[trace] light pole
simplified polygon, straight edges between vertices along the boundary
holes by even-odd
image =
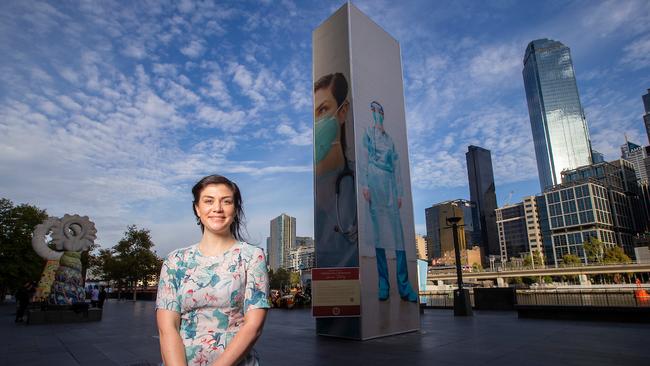
[[[454,316],[473,316],[469,292],[469,291],[463,288],[462,271],[460,249],[458,239],[458,228],[461,217],[455,216],[455,211],[452,205],[452,217],[446,217],[447,224],[451,226],[453,232],[453,236],[457,277],[458,289],[454,291]]]

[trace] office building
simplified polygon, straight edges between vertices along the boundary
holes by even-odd
[[[290,250],[295,247],[296,237],[296,219],[283,213],[279,216],[271,220],[270,225],[270,237],[267,244],[269,261],[269,265],[272,270],[283,268],[287,269],[291,267],[290,258]]]
[[[500,256],[501,262],[506,262],[509,258],[516,257],[520,257],[522,253],[528,253],[527,245],[528,243],[527,239],[526,222],[523,203],[517,203],[501,207],[496,209],[496,221],[498,229],[500,248]]]
[[[469,146],[466,155],[469,185],[470,191],[470,200],[475,203],[475,210],[472,218],[477,234],[480,233],[479,246],[482,248],[485,255],[499,255],[499,243],[496,225],[495,210],[497,206],[494,178],[490,151],[486,149],[476,146]]]
[[[539,176],[540,186],[542,191],[561,182],[561,171],[568,169],[572,169],[592,163],[591,150],[588,128],[578,92],[574,69],[569,48],[560,42],[547,39],[539,39],[529,43],[525,52],[524,61],[523,76]]]
[[[538,205],[537,200],[535,196],[529,196],[524,198],[523,202],[504,206],[496,210],[496,218],[499,236],[500,250],[500,257],[502,262],[507,262],[510,258],[528,255],[533,256],[537,252],[543,256],[544,252]]]
[[[622,158],[628,161],[633,165],[637,181],[648,180],[648,173],[646,165],[645,165],[648,154],[647,149],[643,147],[628,141],[621,146],[621,158]]]
[[[643,108],[644,112],[643,115],[643,124],[645,125],[645,129],[646,133],[648,136],[648,143],[650,143],[650,89],[648,89],[648,93],[642,96],[641,98],[643,101]]]
[[[428,260],[427,249],[426,241],[424,236],[417,234],[415,235],[416,245],[416,254],[418,259],[421,259],[426,261]]]
[[[290,250],[289,259],[289,265],[288,269],[294,271],[299,271],[308,270],[315,267],[315,254],[313,237],[297,237],[295,247]]]
[[[621,159],[613,162],[588,165],[562,173],[562,184],[556,185],[544,192],[547,213],[549,221],[553,252],[553,260],[556,264],[561,262],[562,257],[567,254],[574,254],[587,261],[583,243],[591,237],[596,237],[607,246],[617,245],[623,248],[628,255],[634,256],[633,245],[633,236],[635,228],[634,206],[639,196],[632,191],[637,190],[633,166],[625,160]]]
[[[605,161],[604,154],[600,153],[599,151],[591,149],[593,150],[591,151],[592,157],[592,161],[594,164],[603,162]]]
[[[426,242],[427,246],[428,260],[438,259],[446,255],[450,255],[453,257],[454,250],[453,233],[451,227],[447,222],[447,218],[452,217],[460,217],[458,238],[459,244],[461,250],[474,246],[471,240],[472,235],[474,231],[474,226],[472,220],[472,210],[474,206],[471,202],[461,199],[443,202],[432,205],[432,207],[425,209],[425,213],[427,232]]]

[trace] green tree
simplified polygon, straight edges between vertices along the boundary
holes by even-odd
[[[476,262],[472,266],[472,271],[475,272],[479,272],[483,271],[483,268],[481,264]]]
[[[594,263],[600,263],[603,261],[604,251],[604,245],[599,239],[594,237],[591,237],[583,243],[583,247],[586,255],[589,262]]]
[[[290,272],[290,282],[292,286],[295,285],[300,285],[301,283],[300,273],[298,272]]]
[[[576,255],[572,254],[566,254],[562,257],[563,265],[566,266],[574,266],[582,264],[581,258]]]
[[[283,268],[280,268],[275,271],[269,271],[270,285],[270,289],[282,289],[282,287],[289,284],[290,280],[290,275],[288,271]]]
[[[528,267],[532,267],[534,260],[534,267],[539,268],[543,267],[544,263],[544,260],[542,255],[540,251],[534,250],[531,257],[531,254],[525,254],[523,262],[524,266]]]
[[[87,273],[90,267],[93,262],[95,256],[94,251],[99,248],[99,244],[93,243],[90,248],[85,251],[81,252],[81,258],[80,258],[82,266],[82,278],[84,282],[84,287],[86,282]]]
[[[119,286],[125,285],[133,290],[133,300],[136,300],[137,285],[140,280],[145,288],[148,282],[153,281],[157,278],[160,272],[162,261],[152,249],[155,246],[151,239],[150,231],[146,229],[139,229],[134,225],[130,225],[124,235],[124,236],[112,249],[110,257],[108,252],[100,252],[100,256],[103,256],[103,270],[109,279],[117,282]]]
[[[47,218],[47,212],[33,205],[24,204],[16,206],[9,199],[1,198],[0,203],[0,301],[2,301],[7,293],[14,291],[28,281],[37,281],[43,269],[45,261],[35,253],[31,246],[32,234],[35,227]]]
[[[625,253],[621,247],[614,245],[616,246],[609,247],[604,250],[603,259],[603,263],[631,263],[631,259]]]

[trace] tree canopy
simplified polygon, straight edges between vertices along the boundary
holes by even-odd
[[[565,254],[562,258],[563,264],[567,266],[571,266],[578,265],[582,264],[582,260],[577,255],[573,254]]]
[[[16,206],[8,199],[0,198],[0,294],[3,299],[6,292],[12,292],[27,281],[38,281],[45,261],[34,252],[31,243],[33,230],[36,226],[44,221],[47,217],[46,211],[35,206],[24,204]]]
[[[603,263],[631,263],[631,257],[627,256],[621,247],[617,246],[613,246],[605,249],[603,256]]]
[[[583,247],[586,255],[589,262],[594,263],[601,263],[603,260],[604,250],[605,246],[599,239],[594,237],[591,237],[583,243]]]
[[[134,290],[134,296],[139,281],[144,286],[157,279],[162,265],[162,261],[153,250],[154,244],[151,238],[150,231],[146,229],[138,229],[136,225],[130,225],[125,232],[123,238],[114,246],[110,249],[101,249],[91,260],[93,266],[104,280],[115,281],[119,287],[128,286]]]

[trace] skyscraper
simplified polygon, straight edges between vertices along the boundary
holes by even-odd
[[[645,164],[645,160],[648,156],[646,149],[638,145],[628,141],[623,145],[621,147],[621,158],[622,158],[630,162],[634,167],[635,174],[638,181],[643,181],[648,179],[648,173]]]
[[[496,219],[499,230],[499,236],[501,255],[501,261],[504,262],[511,258],[526,255],[535,256],[544,254],[539,216],[537,204],[535,196],[526,196],[522,202],[502,207],[496,210]]]
[[[498,255],[500,254],[496,223],[495,210],[497,207],[494,178],[490,151],[481,147],[470,145],[466,154],[467,165],[470,193],[470,199],[476,205],[473,211],[472,220],[475,224],[475,230],[480,233],[480,245],[483,249],[484,255]]]
[[[269,265],[272,270],[276,270],[280,268],[291,268],[290,257],[290,251],[295,246],[296,236],[296,219],[283,213],[279,216],[271,220],[270,225],[270,236],[267,242],[267,246],[269,261]]]
[[[561,171],[587,165],[592,163],[591,148],[587,124],[579,97],[574,70],[569,48],[560,42],[547,39],[539,39],[529,43],[525,52],[524,61],[523,76],[532,131],[541,190],[561,183]]]
[[[447,201],[435,204],[430,207],[425,209],[427,235],[425,239],[428,259],[439,259],[446,256],[453,257],[454,253],[453,232],[446,219],[453,216],[462,217],[458,225],[463,229],[459,231],[459,246],[462,251],[472,246],[471,236],[475,229],[472,219],[473,206],[471,202],[461,199],[451,201]]]
[[[643,117],[644,121],[644,123],[648,137],[649,143],[650,141],[650,89],[648,89],[648,93],[642,96],[643,103],[645,112]]]

